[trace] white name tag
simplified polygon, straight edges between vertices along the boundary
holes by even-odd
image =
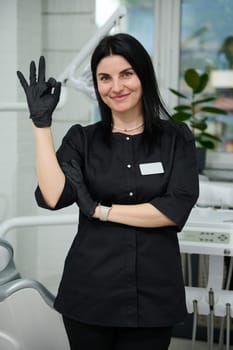
[[[150,163],[145,163],[139,164],[140,171],[142,175],[149,175],[156,174],[160,174],[164,173],[164,169],[162,163],[160,162],[154,162]]]

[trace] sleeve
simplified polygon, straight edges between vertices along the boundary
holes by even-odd
[[[196,156],[196,151],[194,138],[191,132],[186,125],[182,123],[180,127],[183,130],[182,135],[178,132],[174,155],[173,167],[171,173],[168,185],[166,191],[163,196],[154,198],[149,202],[160,211],[175,222],[177,224],[179,231],[181,231],[186,222],[191,211],[196,202],[199,195],[199,183]]]
[[[64,137],[61,145],[57,151],[56,155],[59,163],[66,162],[74,159],[82,166],[83,162],[84,142],[84,136],[82,131],[82,127],[79,125],[74,125],[69,129],[67,133]],[[65,184],[63,190],[59,199],[55,207],[53,208],[49,207],[45,201],[38,185],[35,191],[35,198],[38,205],[43,208],[51,210],[58,210],[65,207],[72,205],[76,200],[76,196],[75,189],[71,182],[65,176]]]
[[[70,182],[69,182],[67,178],[65,178],[65,184],[63,190],[59,199],[55,207],[53,208],[49,207],[44,199],[40,189],[38,185],[35,191],[35,198],[37,203],[39,207],[41,207],[45,209],[54,210],[52,211],[57,210],[67,207],[71,205],[75,202],[75,193]]]

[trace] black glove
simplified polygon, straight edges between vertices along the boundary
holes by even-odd
[[[29,86],[23,74],[19,71],[17,71],[17,75],[23,88],[25,92],[30,113],[30,117],[35,125],[40,128],[47,127],[51,126],[52,120],[52,114],[58,103],[60,95],[61,87],[61,83],[56,81],[54,78],[50,78],[46,83],[45,78],[45,59],[42,55],[39,60],[38,79],[36,79],[36,66],[34,61],[31,62],[30,67],[30,83]]]
[[[95,209],[97,205],[97,202],[92,199],[89,192],[87,188],[84,180],[82,171],[79,165],[76,160],[72,160],[69,162],[64,162],[61,164],[64,172],[66,176],[76,189],[76,196],[77,200],[76,201],[80,209],[87,217],[91,218],[94,213]]]

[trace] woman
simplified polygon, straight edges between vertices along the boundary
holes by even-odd
[[[52,113],[58,101],[61,85],[51,78],[46,83],[44,58],[40,59],[37,81],[35,63],[31,64],[29,86],[20,71],[18,75],[26,93],[32,120],[35,124],[36,156],[38,183],[36,198],[39,205],[45,208],[56,210],[77,202],[80,210],[78,231],[66,259],[63,275],[55,302],[55,309],[62,313],[71,349],[149,349],[163,350],[168,349],[173,325],[184,320],[186,313],[185,298],[177,234],[185,223],[198,195],[198,177],[196,167],[194,138],[186,125],[173,123],[161,102],[151,59],[142,45],[130,35],[121,33],[103,38],[94,51],[91,61],[93,80],[102,120],[89,126],[74,125],[65,136],[59,150],[55,153],[50,129]]]

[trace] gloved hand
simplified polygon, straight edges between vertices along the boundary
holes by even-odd
[[[69,161],[71,162],[63,162],[61,165],[64,172],[66,176],[76,189],[76,196],[77,200],[76,201],[80,209],[86,216],[90,218],[93,216],[96,206],[98,205],[97,202],[92,199],[89,192],[87,188],[84,180],[82,171],[77,161],[73,160]]]
[[[38,77],[37,80],[36,73],[36,66],[34,61],[31,62],[30,67],[30,85],[26,80],[23,74],[19,71],[17,71],[17,75],[23,88],[25,92],[30,113],[30,117],[35,125],[40,128],[48,127],[51,126],[52,120],[52,114],[58,103],[60,95],[61,87],[61,83],[56,81],[54,78],[50,78],[46,83],[45,76],[45,59],[42,55],[39,60]]]

